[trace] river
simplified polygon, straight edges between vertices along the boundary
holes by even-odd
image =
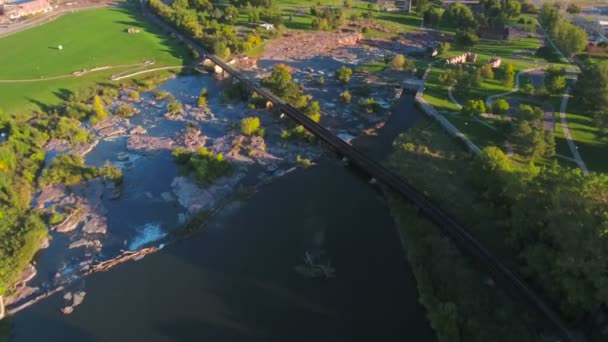
[[[436,341],[418,299],[418,292],[399,240],[394,222],[379,190],[360,175],[343,166],[340,161],[329,156],[319,160],[318,165],[307,169],[299,169],[264,186],[247,201],[233,204],[211,219],[207,229],[189,239],[168,246],[159,252],[136,262],[123,264],[107,272],[92,275],[86,279],[86,300],[73,314],[65,316],[60,313],[61,293],[20,312],[15,318],[14,341],[295,341]],[[361,138],[355,144],[381,158],[386,156],[396,134],[411,125],[420,115],[413,107],[412,96],[402,98],[386,126],[377,137]],[[305,252],[316,246],[325,250],[335,270],[335,278],[306,278],[293,269],[304,261]]]

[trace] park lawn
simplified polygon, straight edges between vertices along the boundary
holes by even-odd
[[[171,41],[157,28],[138,16],[138,6],[123,6],[82,11],[67,15],[46,24],[0,39],[0,66],[0,79],[7,80],[37,79],[71,74],[75,71],[105,66],[117,66],[137,64],[150,60],[156,63],[148,68],[167,66],[180,66],[190,62],[191,54],[186,48]],[[118,68],[76,78],[72,77],[56,80],[25,83],[0,83],[0,109],[11,111],[19,111],[25,109],[34,101],[39,101],[45,104],[58,104],[63,100],[59,94],[80,88],[93,86],[100,82],[107,82],[111,74],[125,71],[125,68]],[[141,32],[137,34],[130,34],[125,31],[131,27],[139,28]],[[57,45],[62,45],[64,50],[58,50]]]
[[[580,104],[571,100],[568,105],[567,110],[567,121],[574,141],[583,160],[590,171],[603,172],[608,172],[608,138],[598,138],[599,132],[592,119],[581,114]],[[557,145],[557,153],[563,154],[567,156],[572,156],[565,139],[561,123],[557,126],[556,135],[556,139],[562,141]]]

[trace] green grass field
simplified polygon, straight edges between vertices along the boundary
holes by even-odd
[[[124,6],[83,11],[64,16],[49,23],[0,39],[0,66],[0,80],[16,80],[45,78],[71,74],[75,71],[97,67],[137,64],[150,60],[156,63],[148,68],[167,66],[178,66],[189,62],[191,58],[187,49],[172,42],[155,27],[139,18],[137,7]],[[36,102],[52,105],[62,102],[62,94],[80,88],[92,86],[100,82],[108,82],[110,75],[135,68],[131,66],[113,69],[84,76],[25,83],[0,83],[0,109],[7,111],[25,111]],[[135,34],[130,34],[125,31],[131,27],[139,28],[142,32]],[[63,46],[63,50],[58,49],[59,44]]]

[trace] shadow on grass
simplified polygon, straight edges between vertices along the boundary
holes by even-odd
[[[134,26],[143,28],[147,32],[153,35],[161,40],[162,45],[166,47],[166,49],[160,51],[167,52],[175,58],[182,60],[182,65],[186,65],[192,62],[191,54],[184,44],[180,44],[177,40],[172,40],[168,32],[166,32],[156,25],[146,20],[141,13],[139,7],[129,7],[123,6],[121,7],[113,7],[113,9],[127,15],[131,21],[115,21],[115,23],[130,26]]]

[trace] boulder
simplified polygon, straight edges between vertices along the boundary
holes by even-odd
[[[147,130],[140,125],[137,126],[129,131],[129,134],[134,135],[142,135],[147,134]]]
[[[62,307],[61,311],[64,315],[68,315],[72,313],[73,313],[74,309],[72,306],[67,306],[63,308]]]

